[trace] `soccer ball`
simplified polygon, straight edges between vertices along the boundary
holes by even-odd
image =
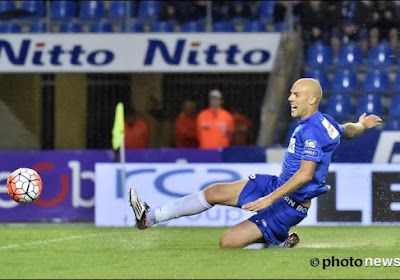
[[[39,197],[42,191],[42,181],[40,176],[35,170],[27,168],[20,168],[11,173],[12,174],[8,177],[7,184],[8,192],[11,198],[18,203],[27,204],[31,203]]]

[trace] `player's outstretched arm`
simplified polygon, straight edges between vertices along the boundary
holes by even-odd
[[[373,114],[366,116],[366,112],[359,117],[359,121],[356,123],[347,123],[343,125],[345,131],[342,137],[343,138],[350,139],[355,137],[361,134],[366,130],[377,126],[381,126],[382,124],[382,119],[379,117]]]
[[[287,182],[268,195],[246,204],[242,206],[242,209],[256,212],[268,207],[274,203],[277,200],[291,193],[300,188],[310,181],[312,180],[317,164],[317,162],[306,160],[301,160],[300,168]]]

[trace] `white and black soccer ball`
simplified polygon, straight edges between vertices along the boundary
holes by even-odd
[[[42,182],[41,178],[38,173],[34,170],[29,168],[19,168],[10,174],[8,178],[7,183],[8,192],[11,198],[18,203],[27,204],[31,203],[39,197],[42,191]]]

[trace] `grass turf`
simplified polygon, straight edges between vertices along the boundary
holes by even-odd
[[[335,257],[339,259],[363,258],[400,258],[398,231],[398,226],[389,226],[361,227],[357,226],[337,227],[295,227],[302,241],[297,247],[289,249],[265,249],[261,250],[219,249],[217,241],[226,228],[191,228],[157,227],[142,231],[132,228],[97,228],[91,225],[29,225],[20,227],[12,226],[0,226],[0,278],[213,278],[335,278],[400,278],[400,267],[364,267],[335,267],[322,268],[322,259]],[[320,264],[317,268],[310,265],[310,258],[320,258]]]

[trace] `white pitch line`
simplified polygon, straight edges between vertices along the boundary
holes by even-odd
[[[13,244],[2,246],[0,246],[0,250],[3,250],[16,248],[24,246],[40,245],[50,243],[68,241],[76,239],[87,238],[95,237],[100,236],[105,236],[110,235],[121,234],[121,232],[115,232],[113,233],[101,233],[97,234],[79,235],[67,236],[67,237],[52,239],[35,241],[24,243]]]

